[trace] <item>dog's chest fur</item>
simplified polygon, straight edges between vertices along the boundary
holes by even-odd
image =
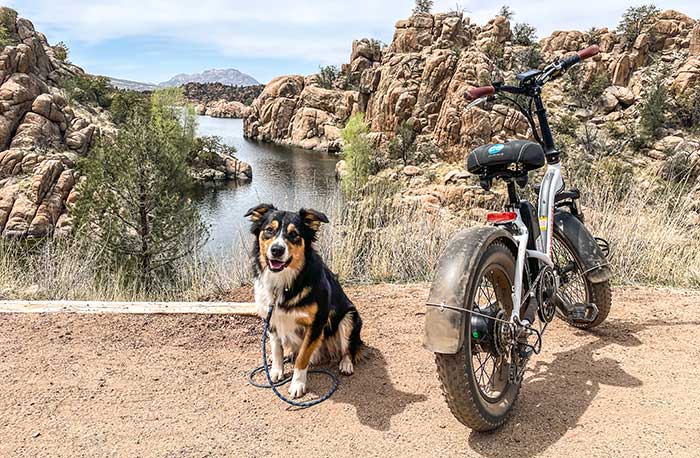
[[[296,321],[300,318],[307,318],[308,314],[293,309],[289,310],[285,310],[279,307],[283,302],[285,298],[285,290],[291,287],[298,273],[292,269],[286,269],[280,273],[272,273],[266,269],[254,282],[255,301],[258,313],[261,318],[266,319],[269,306],[275,307],[270,324],[285,345],[290,345],[294,346],[301,340],[299,332],[301,328]]]

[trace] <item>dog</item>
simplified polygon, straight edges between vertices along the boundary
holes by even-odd
[[[270,204],[261,204],[249,210],[245,216],[251,218],[251,232],[255,237],[251,258],[254,277],[255,302],[260,316],[266,320],[268,308],[274,306],[269,328],[272,359],[270,374],[273,383],[283,379],[283,363],[285,352],[294,359],[294,370],[288,393],[294,398],[302,397],[306,392],[307,373],[309,365],[328,359],[339,360],[339,369],[342,374],[351,375],[358,360],[362,345],[361,335],[362,321],[356,308],[346,295],[336,277],[324,263],[314,247],[321,224],[330,222],[326,215],[314,210],[302,209],[298,212],[281,211]]]

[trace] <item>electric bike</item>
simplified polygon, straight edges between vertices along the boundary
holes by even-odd
[[[593,237],[584,225],[584,218],[578,203],[580,192],[576,189],[565,190],[559,153],[556,148],[541,95],[543,87],[582,60],[599,54],[598,46],[592,46],[564,59],[558,59],[541,70],[530,70],[517,75],[517,86],[498,83],[468,91],[469,108],[500,95],[514,104],[527,119],[532,129],[534,141],[520,140],[480,146],[468,155],[466,165],[469,172],[478,175],[482,189],[489,190],[496,179],[506,182],[508,201],[506,211],[487,214],[488,226],[467,229],[453,236],[440,260],[428,300],[425,321],[424,346],[435,353],[438,373],[448,406],[459,421],[474,430],[483,431],[495,429],[504,423],[518,395],[528,360],[541,351],[544,331],[557,315],[575,328],[589,329],[603,323],[611,307],[609,246],[604,240]],[[518,188],[526,187],[529,172],[547,165],[542,182],[535,189],[539,196],[536,206],[518,196]]]

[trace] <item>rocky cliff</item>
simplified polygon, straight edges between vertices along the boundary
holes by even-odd
[[[80,179],[75,169],[76,160],[84,154],[99,135],[112,129],[109,115],[102,110],[80,106],[67,100],[62,82],[73,77],[85,77],[83,70],[57,58],[44,35],[36,31],[30,20],[18,18],[16,12],[7,8],[0,8],[0,16],[9,36],[8,43],[0,54],[0,234],[7,237],[41,237],[67,228],[71,224],[65,208],[76,200],[75,184]]]
[[[244,118],[249,115],[250,111],[249,106],[260,94],[264,87],[263,85],[247,86],[234,86],[217,83],[189,83],[182,86],[185,98],[189,102],[195,104],[197,113],[201,115],[206,115],[214,117],[235,118]]]
[[[515,74],[596,43],[602,52],[569,73],[577,80],[563,78],[548,85],[544,94],[553,125],[571,130],[574,144],[583,141],[577,132],[585,129],[585,137],[600,151],[635,167],[652,165],[657,169],[691,171],[690,179],[700,180],[700,140],[694,127],[680,128],[668,122],[654,133],[655,140],[647,145],[633,145],[628,129],[638,132],[643,95],[655,85],[667,87],[669,100],[693,95],[696,106],[700,100],[700,22],[670,9],[655,16],[652,25],[631,44],[620,34],[604,28],[593,32],[559,31],[531,46],[516,45],[508,18],[497,17],[480,27],[459,13],[437,14],[416,14],[397,23],[391,45],[381,50],[377,42],[365,39],[353,42],[351,55],[333,89],[322,88],[318,76],[282,76],[271,81],[253,104],[244,124],[246,136],[258,140],[332,151],[342,149],[339,132],[351,114],[363,111],[379,155],[387,155],[388,147],[402,127],[409,126],[415,134],[419,160],[409,165],[392,163],[381,173],[408,185],[403,197],[419,199],[429,206],[469,207],[486,205],[495,196],[481,191],[462,169],[460,163],[471,148],[485,143],[532,136],[526,118],[508,105],[497,103],[466,111],[465,91],[498,79],[513,82]]]
[[[528,136],[528,124],[520,113],[504,105],[497,104],[487,109],[464,110],[466,104],[463,95],[469,88],[487,83],[495,78],[508,80],[527,67],[532,47],[513,45],[510,23],[505,17],[496,17],[483,26],[473,24],[459,13],[442,14],[418,14],[397,23],[392,43],[382,51],[374,41],[365,39],[354,42],[349,64],[344,65],[338,88],[323,89],[317,77],[283,76],[272,80],[253,104],[251,114],[245,119],[245,133],[249,138],[316,149],[336,149],[340,147],[338,132],[352,112],[364,111],[377,145],[387,145],[401,124],[408,123],[418,135],[418,143],[437,145],[443,160],[459,161],[469,148],[489,141]],[[662,63],[669,69],[668,84],[676,94],[697,86],[700,81],[700,22],[670,9],[658,15],[648,33],[642,33],[631,46],[625,44],[622,36],[606,29],[597,29],[595,38],[578,31],[559,31],[540,41],[537,52],[547,61],[582,48],[595,41],[601,45],[601,54],[577,69],[584,80],[605,74],[610,86],[587,114],[579,113],[598,124],[638,116],[637,100],[648,80],[648,70]],[[549,85],[546,95],[555,115],[573,107],[571,97],[565,93],[564,82]]]

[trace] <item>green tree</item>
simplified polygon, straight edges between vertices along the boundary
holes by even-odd
[[[150,97],[143,93],[130,90],[116,90],[112,96],[109,110],[112,116],[113,121],[118,125],[124,124],[130,117],[136,114],[144,115],[149,112],[151,102]]]
[[[12,35],[11,31],[14,31],[17,15],[16,11],[6,7],[0,7],[0,47],[10,46],[16,44],[16,42]]]
[[[191,184],[187,166],[188,151],[182,149],[182,139],[188,136],[187,128],[181,124],[181,117],[174,108],[159,105],[164,100],[154,96],[153,108],[147,113],[134,112],[120,128],[115,138],[102,141],[79,165],[87,179],[81,187],[81,197],[75,212],[81,230],[99,238],[111,258],[130,272],[139,285],[147,289],[151,288],[160,277],[171,272],[174,263],[192,252],[203,240],[206,232],[197,210],[187,196],[186,192]]]
[[[650,28],[660,11],[659,8],[652,4],[635,7],[631,7],[626,10],[617,28],[618,32],[622,33],[627,47],[632,47],[638,36],[649,31]]]
[[[344,143],[344,158],[346,162],[348,170],[348,174],[343,181],[343,190],[347,193],[351,193],[359,189],[367,183],[371,170],[373,150],[371,143],[368,137],[369,129],[365,122],[363,113],[358,113],[350,117],[345,127],[341,132],[341,137]]]
[[[666,123],[667,114],[670,108],[670,96],[665,79],[667,70],[663,69],[654,76],[646,87],[646,91],[642,95],[639,105],[640,125],[639,123],[641,139],[647,144],[652,140],[656,138],[658,130]]]
[[[513,28],[513,42],[518,45],[527,46],[533,45],[536,39],[536,28],[528,23],[517,23]]]
[[[69,101],[75,101],[84,104],[96,105],[106,109],[110,107],[112,95],[115,91],[110,82],[109,78],[101,76],[82,75],[69,78],[63,81],[63,87],[65,90]]]
[[[319,85],[324,88],[328,89],[332,89],[340,73],[339,69],[335,66],[329,65],[319,67],[319,71],[318,75],[319,79]]]
[[[413,10],[414,14],[425,13],[431,13],[434,4],[434,0],[416,0],[415,2],[415,6]]]
[[[507,5],[503,5],[500,9],[498,13],[498,15],[503,17],[511,21],[515,14],[513,10],[508,6]]]
[[[389,158],[397,160],[401,160],[405,166],[414,163],[417,157],[416,132],[410,124],[404,121],[399,127],[394,138],[391,141],[388,146]]]
[[[69,49],[65,42],[61,41],[52,47],[55,57],[60,60],[64,62],[68,62],[69,53]]]

